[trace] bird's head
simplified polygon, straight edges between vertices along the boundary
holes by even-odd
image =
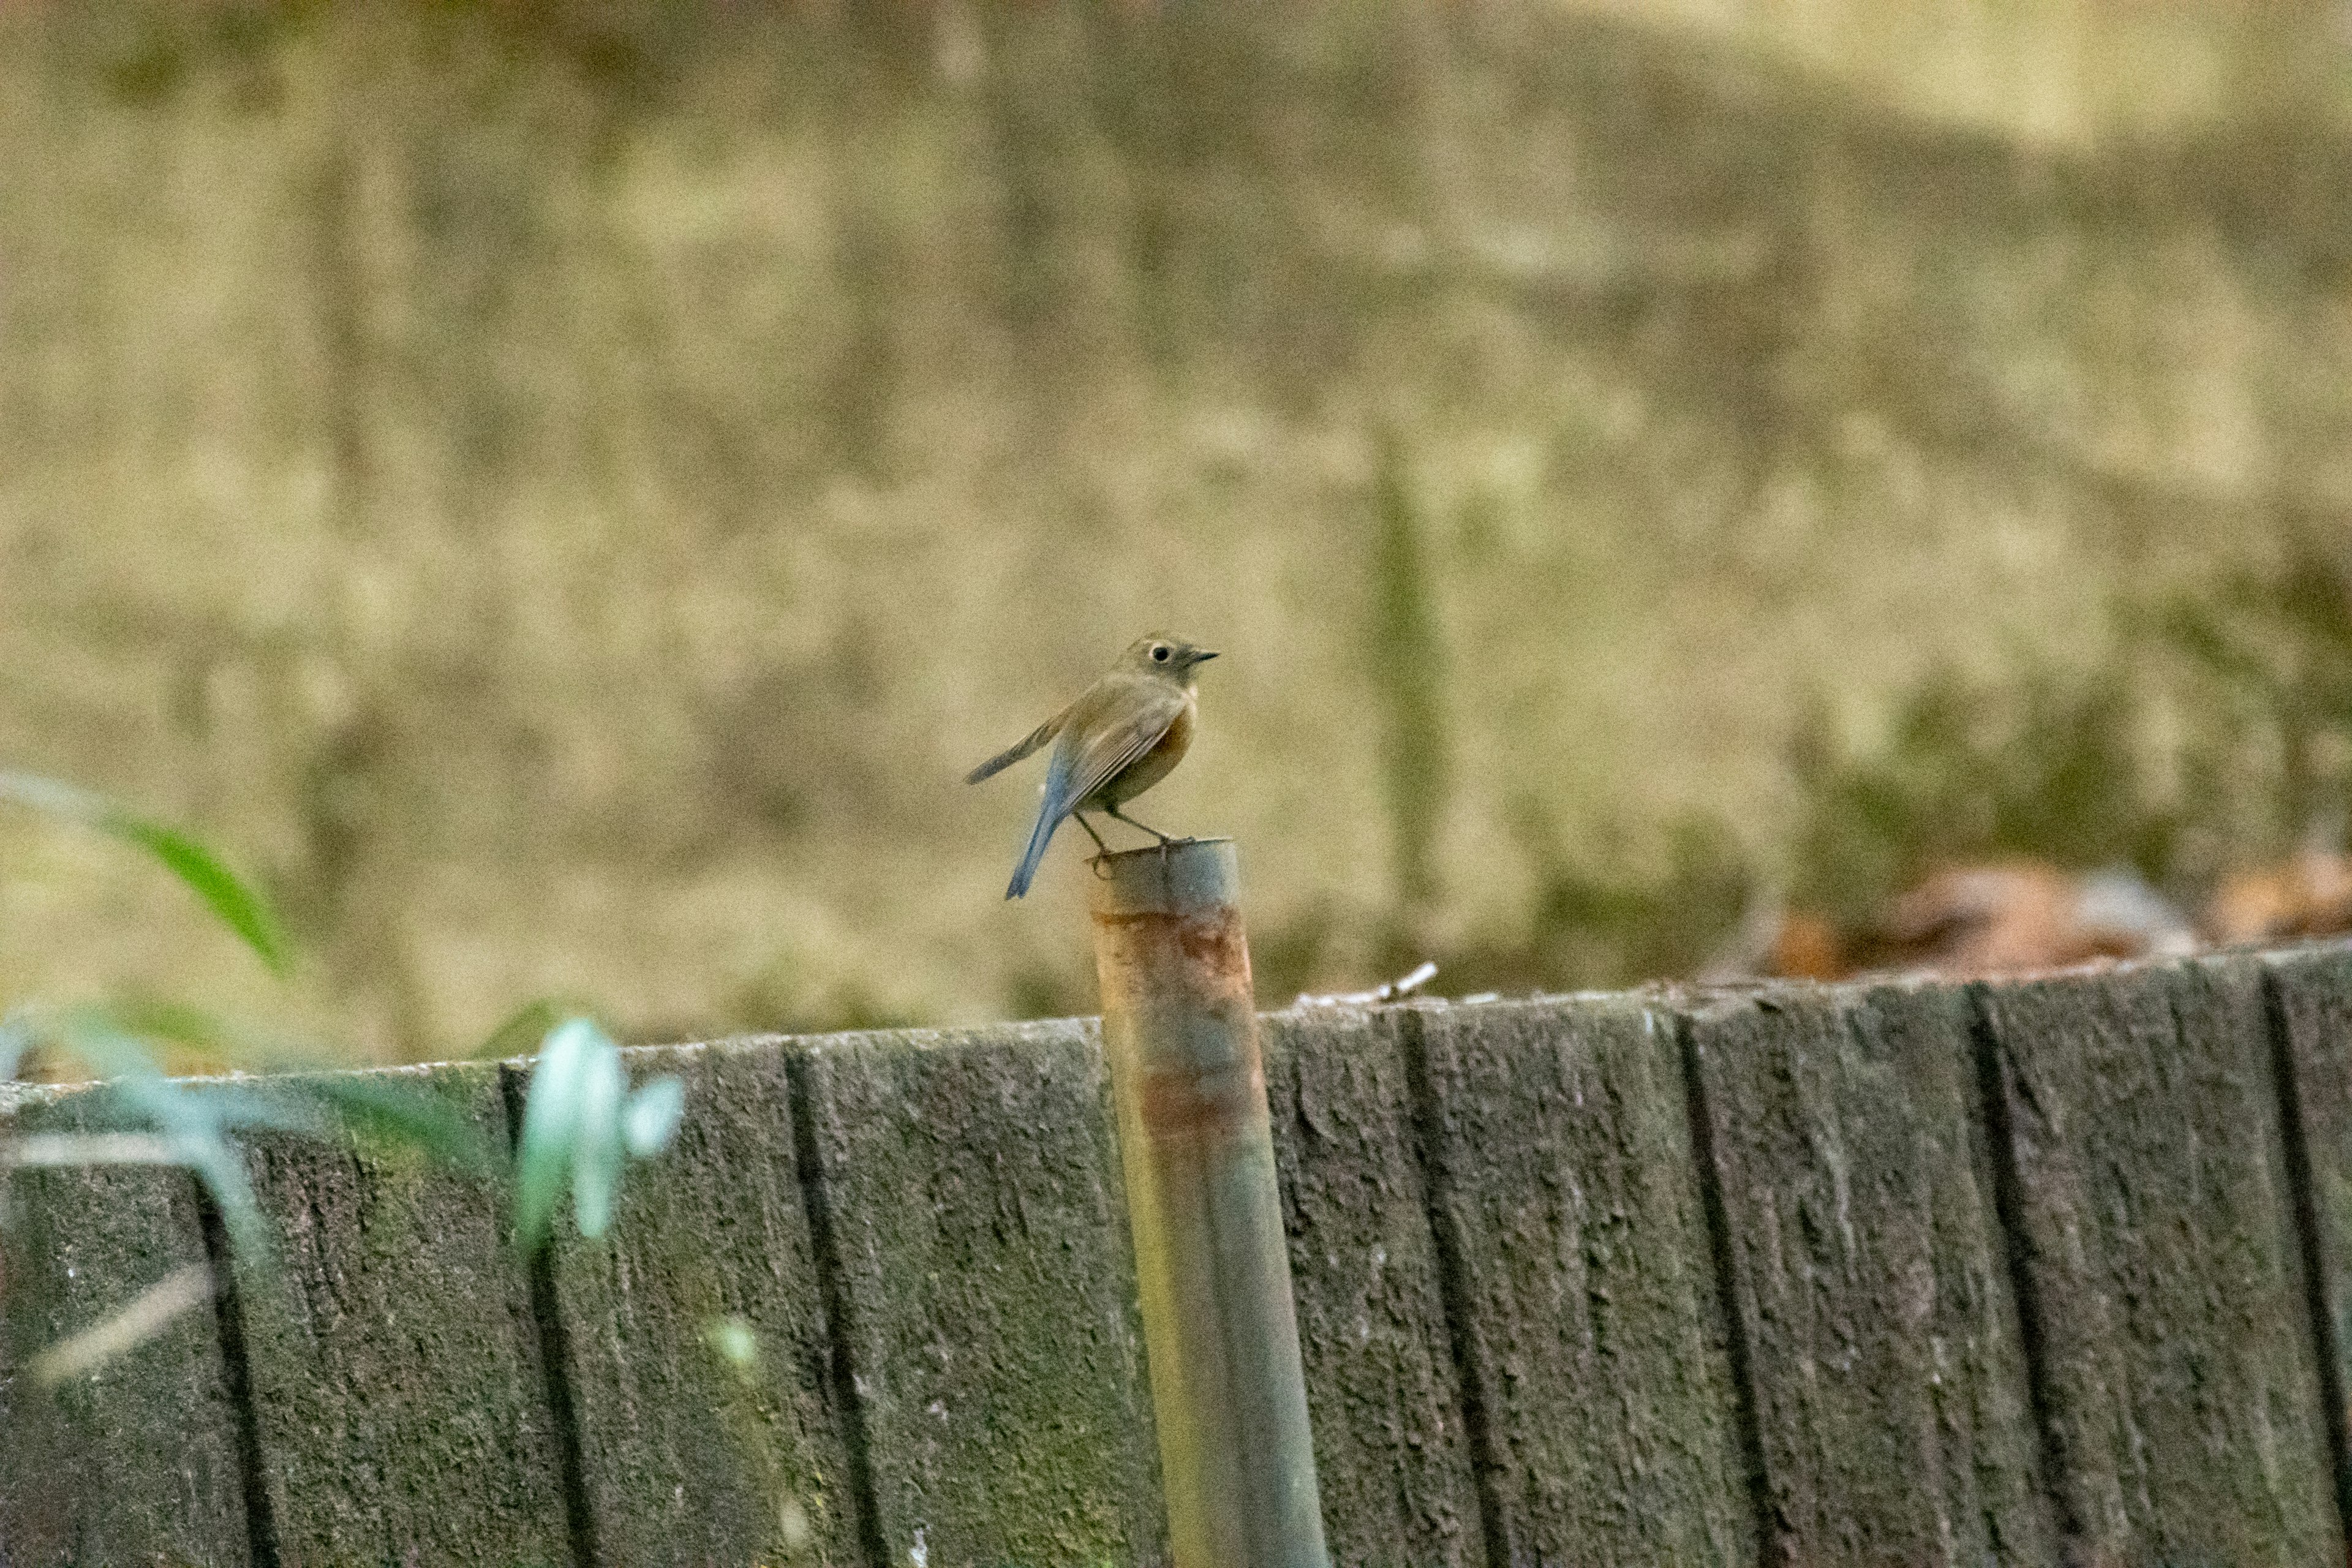
[[[1214,652],[1200,647],[1180,637],[1155,633],[1139,638],[1129,647],[1121,662],[1129,669],[1170,678],[1190,685],[1198,665],[1219,656]]]

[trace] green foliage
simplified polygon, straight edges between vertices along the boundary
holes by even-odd
[[[1641,854],[1623,847],[1595,860],[1571,860],[1527,826],[1523,811],[1522,836],[1536,845],[1545,868],[1535,900],[1527,964],[1535,985],[1572,986],[1624,984],[1693,972],[1738,916],[1753,885],[1745,853],[1727,826],[1709,816],[1686,814],[1667,825],[1661,851]],[[1459,984],[1507,986],[1513,978],[1507,971],[1492,975],[1457,973]]]
[[[527,1002],[507,1016],[467,1055],[473,1059],[501,1059],[530,1054],[565,1017],[587,1010],[566,998],[542,997]]]
[[[1432,992],[1453,995],[1629,984],[1696,971],[1736,924],[1757,882],[1746,851],[1727,825],[1696,812],[1674,819],[1660,835],[1625,836],[1595,847],[1564,846],[1541,802],[1531,796],[1519,800],[1513,816],[1523,851],[1537,871],[1526,923],[1514,932],[1474,933],[1440,942],[1391,921],[1372,925],[1325,901],[1253,933],[1253,962],[1261,997],[1270,1002],[1306,991],[1360,988],[1404,974],[1423,960],[1435,961],[1440,973]]]
[[[19,1010],[0,1017],[0,1084],[16,1078],[19,1066],[38,1042],[32,1017]]]
[[[473,1123],[421,1080],[413,1083],[390,1080],[373,1073],[320,1072],[288,1080],[289,1090],[313,1099],[344,1132],[382,1152],[412,1151],[459,1172],[485,1177],[496,1170],[496,1154]]]
[[[1408,909],[1423,904],[1438,891],[1434,838],[1443,810],[1446,771],[1446,738],[1443,717],[1444,664],[1432,594],[1432,579],[1423,548],[1421,510],[1412,493],[1411,469],[1402,443],[1392,433],[1382,439],[1373,496],[1374,525],[1370,655],[1375,693],[1384,706],[1381,763],[1390,810],[1398,894]]]
[[[608,1228],[625,1157],[649,1159],[665,1149],[674,1136],[683,1110],[684,1083],[671,1076],[652,1080],[631,1094],[618,1046],[591,1020],[572,1017],[557,1026],[547,1037],[529,1085],[519,1145],[514,1238],[518,1249],[528,1256],[546,1242],[554,1214],[567,1188],[572,1196],[574,1222],[583,1237],[598,1237]]]
[[[1867,749],[1840,744],[1825,708],[1818,704],[1800,725],[1789,752],[1799,803],[1790,839],[1791,892],[1799,903],[1846,921],[1867,918],[1884,900],[1937,863],[2009,856],[2032,857],[2079,868],[2126,862],[2155,879],[2169,872],[2179,823],[2154,778],[2137,734],[2143,717],[2134,688],[2118,669],[2101,669],[2072,679],[2040,668],[2007,683],[1969,682],[1949,668],[1938,668],[1901,700],[1880,744]]]
[[[70,1140],[56,1158],[79,1163],[161,1158],[186,1166],[203,1185],[236,1253],[249,1266],[268,1266],[273,1258],[268,1231],[251,1186],[239,1135],[264,1129],[363,1142],[378,1149],[407,1150],[478,1173],[491,1168],[491,1154],[471,1125],[425,1086],[362,1073],[320,1071],[274,1080],[267,1093],[236,1080],[176,1081],[168,1076],[152,1044],[163,1041],[194,1047],[217,1059],[282,1069],[317,1066],[319,1053],[263,1036],[181,1003],[151,997],[60,1006],[19,1006],[0,1019],[0,1081],[14,1078],[35,1050],[79,1064],[106,1083],[85,1100],[96,1137]],[[289,968],[289,949],[269,904],[194,838],[72,786],[34,775],[0,772],[0,799],[97,829],[151,854],[194,890],[210,912],[242,939],[278,973]],[[134,1347],[210,1293],[174,1277],[58,1346],[37,1363],[49,1380],[79,1373]],[[624,1134],[633,1146],[666,1140],[680,1110],[676,1097],[653,1096],[635,1105]],[[108,1139],[115,1129],[152,1132],[153,1138]]]
[[[740,1374],[747,1377],[759,1363],[759,1347],[755,1331],[751,1323],[740,1315],[730,1314],[712,1318],[702,1325],[701,1337],[706,1346]]]
[[[2352,784],[2352,553],[2320,530],[2291,535],[2278,561],[2264,567],[2240,566],[2191,593],[2177,593],[2136,608],[2126,623],[2134,652],[2189,666],[2182,699],[2194,711],[2205,751],[2186,767],[2187,785],[2201,811],[2225,820],[2231,836],[2275,849],[2305,834],[2315,821],[2343,813]]]
[[[145,850],[188,887],[222,922],[238,935],[275,973],[286,973],[290,954],[280,922],[268,900],[228,869],[212,852],[178,830],[136,814],[103,797],[51,779],[16,772],[0,772],[0,799],[86,826]]]
[[[1937,668],[1903,698],[1875,744],[1843,745],[1822,703],[1799,727],[1788,755],[1799,801],[1787,854],[1796,901],[1846,921],[1865,918],[1887,897],[1937,863],[2018,856],[2074,868],[2127,864],[2158,885],[2188,895],[2228,867],[2268,860],[2318,828],[2338,833],[2352,783],[2352,567],[2341,547],[2315,532],[2294,537],[2277,561],[2124,606],[2120,636],[2101,662],[2067,673],[2038,666],[2005,679],[1971,680]]]
[[[92,1100],[100,1124],[148,1129],[160,1135],[203,1184],[219,1213],[233,1246],[247,1258],[267,1264],[271,1255],[268,1237],[234,1133],[251,1128],[274,1128],[314,1134],[329,1131],[328,1119],[299,1106],[281,1106],[232,1082],[189,1086],[171,1080],[146,1045],[100,1007],[73,1007],[31,1016],[26,1035],[32,1041],[65,1052],[110,1081]]]
[[[684,1081],[674,1076],[667,1076],[646,1083],[625,1103],[622,1116],[623,1142],[630,1155],[642,1159],[653,1157],[667,1148],[682,1119],[684,1104]]]

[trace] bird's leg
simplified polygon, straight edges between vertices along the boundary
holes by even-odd
[[[1170,836],[1124,815],[1116,805],[1108,805],[1103,807],[1110,816],[1152,836],[1162,848],[1174,845],[1180,841]]]
[[[1111,854],[1107,844],[1097,831],[1086,819],[1083,814],[1074,810],[1070,816],[1087,832],[1096,844],[1101,855],[1106,856]]]

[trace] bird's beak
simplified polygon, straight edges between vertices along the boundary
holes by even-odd
[[[1218,652],[1196,649],[1192,655],[1192,662],[1202,662],[1218,658]]]

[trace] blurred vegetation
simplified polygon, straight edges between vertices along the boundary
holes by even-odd
[[[1971,679],[1948,667],[1934,669],[1902,698],[1875,745],[1844,743],[1824,702],[1799,727],[1788,758],[1800,803],[1788,850],[1790,897],[1849,930],[1865,925],[1895,894],[1941,865],[2024,858],[2074,870],[2127,868],[2192,915],[2225,870],[2279,863],[2306,843],[2343,847],[2352,789],[2352,531],[2291,531],[2272,563],[2237,566],[2200,589],[2129,605],[2105,658],[2072,671],[2030,663],[1997,679]]]
[[[1152,625],[1216,646],[1195,753],[1153,799],[1153,820],[1244,841],[1262,993],[1370,984],[1433,954],[1445,989],[1596,984],[1687,969],[1760,889],[1855,909],[1933,858],[2005,849],[2138,865],[2172,889],[2292,839],[2342,793],[2341,521],[2352,501],[2352,112],[2339,7],[2221,0],[2169,7],[1640,2],[1257,5],[142,4],[0,10],[0,760],[152,804],[254,854],[306,952],[292,990],[217,963],[199,918],[164,919],[105,857],[0,820],[0,999],[131,984],[401,1058],[462,1051],[527,995],[575,996],[628,1037],[1090,1009],[1076,868],[1058,859],[1028,905],[996,903],[1024,803],[956,784]]]
[[[1790,759],[1802,807],[1790,849],[1794,900],[1849,927],[1865,921],[1902,888],[1940,865],[2024,856],[2074,869],[2123,864],[2160,880],[2169,871],[2179,820],[2172,802],[2154,788],[2137,735],[2142,721],[2129,681],[2109,666],[2071,679],[2035,667],[2001,684],[1970,682],[1948,668],[1935,670],[1901,700],[1882,744],[1862,752],[1840,746],[1824,710],[1816,710],[1792,743]]]
[[[425,1158],[483,1179],[503,1162],[442,1087],[417,1074],[321,1069],[317,1053],[179,1003],[133,995],[99,1000],[17,1002],[0,1015],[0,1091],[20,1079],[107,1080],[65,1101],[64,1132],[41,1121],[39,1095],[0,1101],[34,1111],[0,1135],[0,1283],[41,1274],[26,1261],[12,1184],[20,1169],[121,1165],[184,1167],[195,1180],[207,1227],[215,1225],[248,1276],[274,1271],[277,1251],[256,1194],[246,1142],[257,1133],[286,1133],[357,1147],[378,1158]],[[520,1261],[541,1271],[558,1206],[569,1194],[577,1234],[593,1240],[609,1227],[625,1160],[649,1160],[667,1150],[686,1110],[684,1080],[664,1074],[632,1088],[620,1047],[588,1018],[561,1018],[519,1045],[538,1050],[515,1137],[512,1239]],[[209,848],[184,832],[65,783],[29,773],[0,773],[0,802],[142,850],[275,973],[285,973],[291,957],[271,904]],[[52,1388],[132,1349],[233,1288],[218,1277],[226,1260],[217,1257],[156,1279],[124,1306],[49,1344],[29,1319],[8,1314],[0,1340],[41,1389]],[[487,1042],[493,1048],[555,1014],[543,1001],[514,1013]],[[173,1078],[193,1068],[211,1068],[218,1077]],[[11,1420],[37,1419],[27,1408],[9,1411]]]
[[[1420,541],[1425,525],[1419,514],[1400,442],[1391,434],[1380,446],[1374,481],[1375,535],[1370,552],[1374,584],[1367,642],[1373,688],[1383,709],[1381,755],[1391,818],[1396,899],[1408,925],[1440,892],[1435,837],[1444,811],[1446,736],[1441,711],[1447,676],[1431,599],[1431,572]]]

